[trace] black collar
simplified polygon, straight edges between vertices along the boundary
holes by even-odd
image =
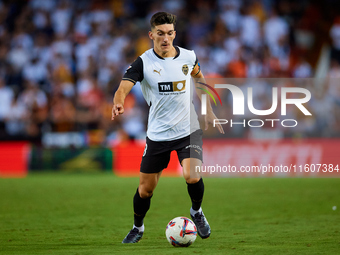
[[[180,54],[180,50],[178,46],[174,46],[176,50],[177,54],[176,55],[173,59],[176,59]],[[165,60],[165,59],[157,54],[153,48],[153,50],[154,54],[159,58]]]

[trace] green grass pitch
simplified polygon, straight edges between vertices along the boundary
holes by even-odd
[[[146,230],[143,238],[138,244],[126,245],[120,243],[132,226],[132,199],[138,184],[138,178],[119,178],[107,173],[99,174],[66,174],[31,174],[25,179],[0,179],[0,254],[155,254],[340,254],[340,179],[291,178],[205,178],[206,191],[203,203],[203,209],[212,229],[211,237],[203,241],[198,237],[193,245],[187,248],[174,248],[165,239],[165,228],[169,220],[177,216],[189,216],[190,200],[188,196],[184,179],[163,177],[155,191],[151,204],[151,208],[145,220]]]

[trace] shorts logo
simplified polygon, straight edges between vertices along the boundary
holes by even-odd
[[[188,65],[186,65],[186,64],[182,66],[182,72],[185,74],[183,75],[187,75],[189,70]]]
[[[186,80],[182,80],[184,81],[172,82],[159,82],[158,84],[159,92],[176,92],[185,90]]]
[[[185,149],[193,149],[198,152],[197,150],[202,151],[202,149],[199,145],[191,144],[187,146],[186,145]]]

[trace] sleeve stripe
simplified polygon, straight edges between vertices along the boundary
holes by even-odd
[[[194,75],[192,75],[193,77],[199,74],[201,70],[199,69],[197,73]]]
[[[193,77],[199,74],[201,70],[199,63],[197,63],[193,69],[195,69],[197,65],[199,67],[197,73],[191,76]]]
[[[136,81],[132,80],[134,79],[126,78],[122,78],[122,80],[127,80],[133,82],[135,85]]]

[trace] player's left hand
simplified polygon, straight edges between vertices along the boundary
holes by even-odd
[[[209,125],[209,124],[213,124],[215,118],[216,119],[217,119],[216,115],[211,111],[209,113],[209,110],[205,116],[205,130],[207,130]],[[221,134],[224,134],[225,133],[223,128],[221,124],[219,124],[219,123],[215,125],[218,129]]]

